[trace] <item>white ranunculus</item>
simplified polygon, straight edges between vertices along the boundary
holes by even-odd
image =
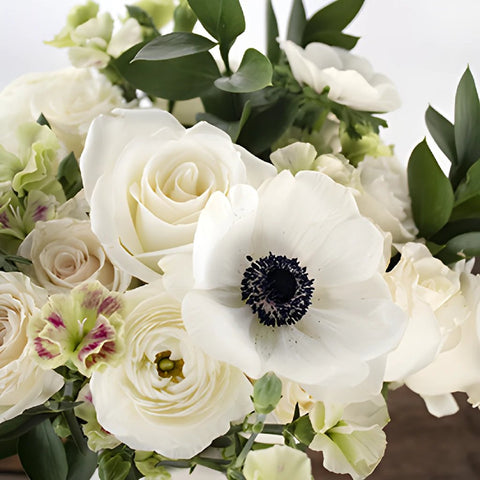
[[[426,246],[416,243],[408,243],[401,249],[401,259],[392,271],[388,272],[385,276],[395,302],[407,313],[408,319],[407,329],[398,347],[388,355],[385,381],[402,382],[411,375],[425,367],[432,362],[441,349],[453,348],[451,342],[456,340],[449,335],[463,322],[468,313],[460,287],[460,274],[450,269],[439,260],[433,257]]]
[[[97,280],[110,290],[117,291],[123,291],[128,288],[131,278],[128,274],[111,263],[99,241],[92,231],[89,220],[82,221],[68,218],[43,222],[37,222],[33,231],[28,235],[19,248],[18,254],[31,260],[33,265],[25,267],[25,272],[29,274],[36,282],[50,293],[66,293],[70,291],[76,286],[84,282]]]
[[[194,289],[185,296],[182,306],[184,321],[189,332],[197,343],[212,356],[235,365],[255,379],[270,371],[299,383],[319,386],[331,393],[338,388],[358,398],[366,394],[375,394],[381,390],[386,354],[398,345],[404,328],[404,314],[393,302],[382,274],[384,270],[384,237],[370,221],[360,215],[350,191],[318,172],[300,172],[294,178],[287,170],[261,185],[259,191],[244,185],[232,188],[229,195],[215,193],[201,214],[194,244],[193,259]]]
[[[360,192],[356,197],[357,204],[361,213],[368,217],[384,231],[392,234],[392,240],[394,244],[400,244],[414,240],[418,231],[413,220],[411,208],[411,199],[409,194],[406,171],[404,167],[396,157],[382,157],[376,158],[367,156],[364,160],[359,163],[358,170],[361,184]]]
[[[15,139],[17,127],[25,122],[36,121],[41,113],[45,116],[59,140],[78,157],[82,151],[87,131],[92,120],[100,114],[108,112],[124,103],[120,89],[109,82],[106,77],[93,70],[68,68],[63,70],[44,73],[28,74],[18,78],[4,89],[0,94],[0,142],[8,151],[17,152]]]
[[[291,41],[280,41],[281,47],[287,56],[293,75],[299,83],[308,85],[318,93],[322,93],[326,87],[329,87],[328,98],[336,102],[350,107],[356,110],[375,112],[386,112],[394,110],[400,106],[400,100],[397,90],[388,78],[383,75],[374,72],[370,64],[366,59],[357,56],[344,49],[330,46],[320,43],[310,43],[303,49]]]
[[[27,325],[33,314],[39,310],[47,299],[47,295],[45,291],[31,283],[29,278],[20,273],[8,273],[0,272],[0,422],[6,421],[20,414],[25,410],[43,403],[63,386],[63,380],[61,376],[52,371],[45,371],[40,368],[33,359],[31,348],[27,341]]]
[[[234,145],[228,135],[210,124],[202,122],[187,130],[171,115],[159,109],[139,110],[118,110],[94,120],[80,164],[86,194],[91,206],[92,228],[113,261],[128,272],[146,282],[158,279],[161,273],[158,263],[164,255],[191,251],[198,217],[214,191],[228,193],[234,184],[248,183],[257,188],[265,178],[275,175],[275,167],[258,159],[239,146]]]
[[[269,448],[259,450],[251,451],[247,455],[243,469],[243,474],[247,480],[312,480],[312,469],[310,460],[305,452],[283,445],[275,445]]]
[[[156,282],[126,293],[125,339],[126,351],[119,365],[94,372],[90,385],[99,423],[117,438],[132,448],[139,450],[154,451],[170,458],[189,458],[203,450],[217,437],[228,431],[231,421],[240,420],[253,408],[250,397],[252,393],[251,385],[242,372],[225,363],[218,362],[204,353],[193,344],[183,326],[179,302],[164,291],[161,283]]]
[[[313,429],[316,433],[309,447],[315,451],[323,451],[324,467],[330,471],[342,474],[348,474],[355,480],[362,480],[371,474],[380,461],[384,454],[386,446],[386,438],[383,428],[389,421],[389,416],[384,398],[380,395],[364,402],[345,405],[319,402],[315,405],[309,415]]]
[[[433,415],[438,416],[454,413],[458,409],[451,393],[458,391],[466,392],[469,397],[469,402],[478,407],[480,403],[480,276],[462,272],[460,276],[461,291],[467,311],[463,321],[454,328],[449,328],[442,350],[433,361],[423,369],[409,377],[405,383],[408,387],[423,397],[429,410]],[[445,316],[451,327],[455,319],[450,316],[461,311],[449,309]],[[462,308],[462,305],[456,306]]]

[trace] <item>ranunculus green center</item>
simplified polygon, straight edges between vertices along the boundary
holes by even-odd
[[[157,353],[155,359],[155,363],[158,375],[162,378],[172,378],[173,381],[179,381],[184,378],[182,369],[183,369],[184,362],[182,359],[174,360],[170,359],[172,352],[170,351],[162,351],[164,352]]]

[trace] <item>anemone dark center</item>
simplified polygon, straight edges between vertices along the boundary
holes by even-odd
[[[295,324],[307,313],[313,293],[313,281],[308,276],[305,267],[300,266],[298,259],[275,255],[270,252],[268,256],[262,257],[254,261],[251,256],[246,257],[251,263],[244,272],[241,284],[242,300],[251,307],[253,313],[257,315],[258,319],[262,324],[275,327]]]

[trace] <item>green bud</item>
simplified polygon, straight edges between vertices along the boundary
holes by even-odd
[[[267,414],[273,411],[276,407],[281,398],[282,390],[282,384],[280,379],[272,372],[269,372],[255,382],[254,386],[253,399],[255,411],[260,414]]]
[[[174,32],[191,32],[197,20],[196,16],[186,1],[182,0],[175,10],[173,15],[174,21]]]
[[[164,467],[156,465],[164,458],[154,452],[140,451],[136,451],[134,459],[135,465],[140,472],[145,478],[145,480],[171,480],[171,475]]]

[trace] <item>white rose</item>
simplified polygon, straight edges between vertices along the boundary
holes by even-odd
[[[153,451],[170,458],[189,458],[205,449],[214,439],[228,431],[231,421],[240,420],[253,409],[250,397],[252,390],[251,384],[241,371],[211,358],[192,343],[183,326],[179,302],[164,291],[161,283],[156,282],[125,293],[126,312],[125,323],[125,337],[126,351],[117,367],[107,366],[103,371],[94,371],[90,384],[94,404],[100,425],[130,447],[138,450]],[[112,402],[112,398],[119,400]]]
[[[375,112],[386,112],[394,110],[400,106],[399,96],[394,86],[388,78],[383,75],[375,73],[367,60],[352,54],[346,50],[319,43],[310,43],[303,49],[289,40],[279,42],[287,57],[293,74],[298,83],[309,85],[318,93],[322,93],[325,88],[329,86],[328,98],[336,102],[350,107],[356,110]]]
[[[29,121],[36,121],[41,113],[46,117],[56,135],[63,144],[78,157],[82,151],[87,131],[92,120],[100,114],[108,112],[123,103],[123,99],[120,89],[109,82],[105,77],[94,70],[68,68],[63,70],[45,73],[29,74],[22,76],[6,87],[0,94],[0,132],[7,132],[0,137],[0,143],[9,151],[16,152],[16,126]]]
[[[37,223],[34,229],[19,247],[18,254],[32,260],[32,265],[24,269],[36,282],[50,293],[67,293],[82,282],[97,280],[110,290],[123,291],[128,288],[131,278],[128,274],[117,268],[111,263],[97,238],[91,230],[90,221],[82,221],[68,218]]]
[[[358,169],[361,184],[360,193],[356,195],[356,201],[361,213],[368,217],[384,231],[391,233],[393,243],[403,243],[414,240],[418,230],[414,223],[411,208],[411,201],[409,193],[406,172],[400,161],[394,157],[367,157],[359,164]]]
[[[38,311],[47,298],[44,290],[32,284],[29,278],[18,272],[8,273],[0,272],[0,422],[6,421],[20,414],[25,410],[43,403],[63,386],[63,380],[61,376],[52,371],[44,371],[37,365],[33,359],[31,348],[27,341],[27,324],[34,313]]]
[[[468,313],[460,287],[460,275],[443,264],[440,260],[433,257],[426,246],[416,243],[408,243],[402,248],[400,261],[393,270],[385,275],[395,301],[408,315],[407,329],[398,347],[388,355],[385,381],[401,382],[433,361],[441,349],[452,348],[454,340],[450,335],[464,320]]]
[[[275,168],[253,156],[244,149],[233,144],[226,133],[203,121],[186,130],[170,113],[156,109],[116,110],[112,114],[99,117],[92,125],[80,164],[87,199],[91,206],[92,227],[112,260],[131,274],[146,282],[160,278],[159,260],[167,254],[191,251],[198,218],[211,195],[216,191],[227,193],[234,184],[249,183],[257,188],[265,178],[275,175]]]

